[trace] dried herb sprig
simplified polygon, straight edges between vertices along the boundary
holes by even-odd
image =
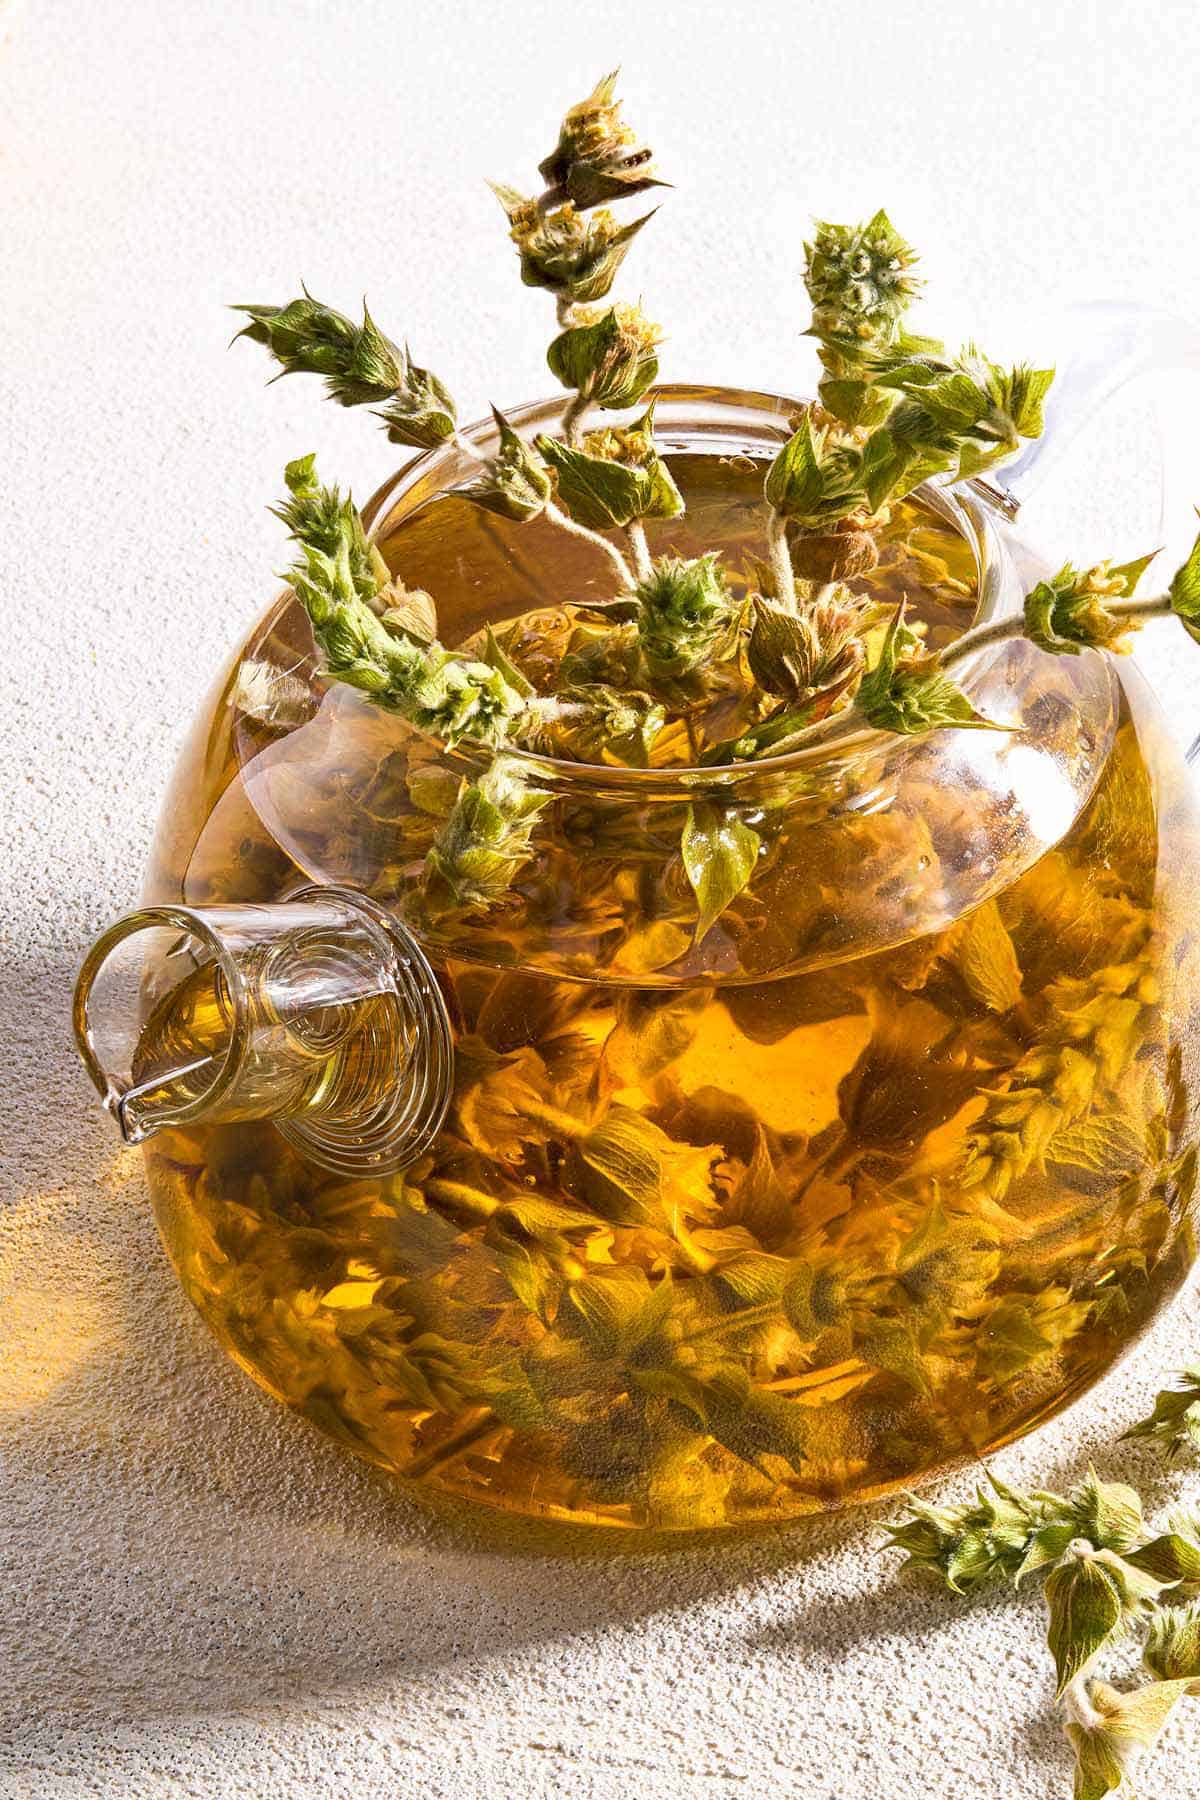
[[[1139,1760],[1157,1739],[1179,1700],[1200,1691],[1200,1605],[1191,1597],[1200,1592],[1200,1526],[1191,1514],[1176,1511],[1158,1535],[1146,1524],[1140,1495],[1126,1484],[1102,1481],[1092,1469],[1084,1481],[1065,1495],[1047,1491],[1020,1492],[992,1479],[971,1504],[939,1508],[911,1499],[908,1514],[890,1528],[889,1544],[906,1552],[908,1565],[935,1575],[958,1595],[1001,1577],[1018,1582],[1042,1573],[1047,1607],[1047,1641],[1057,1676],[1056,1696],[1064,1705],[1064,1729],[1075,1755],[1075,1800],[1101,1800],[1109,1794],[1125,1794]],[[1136,1632],[1143,1636],[1143,1662],[1152,1679],[1124,1693],[1092,1677],[1103,1655]]]
[[[772,466],[765,485],[769,541],[779,604],[794,612],[808,596],[796,587],[795,568],[836,578],[862,559],[872,518],[933,475],[948,475],[957,480],[981,473],[1043,430],[1041,406],[1054,372],[1021,365],[1006,370],[971,346],[952,358],[938,340],[913,336],[904,329],[903,318],[918,289],[915,254],[882,211],[858,226],[821,223],[807,249],[805,280],[813,307],[809,333],[816,339],[823,368],[818,419],[810,408]]]
[[[351,501],[318,485],[312,456],[292,462],[285,473],[290,497],[279,510],[300,547],[300,559],[288,576],[306,610],[329,677],[363,690],[376,705],[398,713],[451,744],[465,737],[493,745],[510,740],[527,710],[527,699],[494,667],[447,652],[436,639],[424,643],[387,623],[386,589],[377,569],[365,562],[363,528]],[[368,580],[373,581],[375,608],[363,595]]]
[[[239,334],[265,346],[281,365],[281,373],[318,373],[325,378],[328,394],[342,406],[377,405],[390,441],[424,449],[437,446],[455,435],[457,427],[456,407],[448,389],[435,375],[415,364],[407,348],[401,349],[378,329],[364,305],[362,325],[313,298],[305,288],[303,296],[282,306],[240,305],[233,309],[247,315],[251,321]]]
[[[1145,1438],[1158,1443],[1169,1459],[1181,1456],[1187,1449],[1200,1450],[1200,1363],[1182,1370],[1175,1386],[1161,1390],[1157,1395],[1152,1413],[1135,1424],[1125,1435],[1132,1439]]]
[[[560,331],[548,347],[547,363],[555,378],[573,395],[562,420],[566,446],[578,451],[584,420],[592,407],[616,411],[639,404],[657,378],[660,328],[647,319],[639,304],[588,305],[606,298],[632,241],[653,215],[649,212],[622,229],[606,209],[589,221],[582,216],[601,204],[663,185],[652,166],[652,154],[620,116],[615,71],[602,79],[590,96],[565,114],[556,148],[538,167],[547,188],[530,199],[510,187],[492,185],[506,213],[526,284],[541,287],[554,294]],[[596,530],[616,523],[627,537],[638,578],[645,579],[650,561],[643,520],[682,511],[682,502],[672,485],[672,505],[664,511],[662,495],[634,481],[626,484],[613,520],[599,516],[591,491],[603,477],[580,456],[568,468],[550,451],[558,477],[559,497],[568,515]],[[621,447],[604,458],[635,471],[640,461]],[[650,413],[635,430],[651,437]],[[599,453],[589,444],[583,450],[594,459]]]

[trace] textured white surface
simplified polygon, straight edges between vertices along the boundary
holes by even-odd
[[[821,5],[792,0],[422,5],[321,0],[31,0],[0,54],[0,526],[4,680],[0,854],[4,1211],[0,1218],[0,1560],[0,1794],[7,1800],[290,1800],[400,1797],[794,1795],[805,1800],[1044,1800],[1070,1783],[1050,1702],[1037,1599],[999,1595],[960,1605],[899,1585],[867,1514],[822,1522],[780,1538],[624,1563],[507,1555],[429,1521],[255,1390],[213,1347],[175,1288],[151,1231],[136,1159],[119,1153],[67,1048],[68,983],[94,930],[134,900],[158,798],[178,741],[225,649],[269,594],[281,533],[265,511],[287,456],[315,446],[365,494],[390,467],[384,440],[297,381],[263,393],[264,363],[247,346],[227,355],[225,301],[284,297],[299,278],[349,308],[366,286],[378,316],[455,383],[469,413],[544,391],[545,304],[520,288],[483,175],[526,179],[563,104],[621,59],[631,102],[679,184],[630,268],[671,333],[667,374],[803,390],[809,374],[797,282],[805,217],[884,202],[929,255],[944,299],[977,324],[1043,297],[1142,292],[1196,312],[1200,256],[1194,225],[1200,24],[1188,4]],[[1200,1341],[1194,1292],[1096,1395],[998,1463],[1005,1476],[1068,1479],[1088,1456],[1170,1494],[1151,1456],[1110,1447],[1168,1369]],[[1080,524],[1120,551],[1136,541],[1144,495],[1108,458]],[[1174,1725],[1140,1792],[1148,1800],[1195,1791],[1196,1710]],[[1183,710],[1197,658],[1174,642],[1157,663]]]

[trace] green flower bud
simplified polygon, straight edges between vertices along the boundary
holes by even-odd
[[[1049,581],[1040,582],[1025,599],[1025,634],[1040,648],[1052,655],[1078,655],[1083,648],[1100,649],[1119,654],[1129,651],[1128,639],[1138,628],[1136,621],[1112,615],[1104,604],[1106,599],[1131,597],[1140,575],[1153,557],[1148,556],[1128,564],[1115,566],[1105,562],[1081,572],[1068,563]]]
[[[447,911],[486,908],[507,892],[517,871],[532,855],[532,834],[537,818],[551,797],[529,786],[513,760],[500,756],[477,782],[463,782],[451,813],[427,855],[424,891],[427,907],[436,916]]]
[[[636,585],[640,647],[651,680],[679,678],[728,659],[738,646],[745,605],[731,594],[716,552],[691,560],[667,556],[654,563],[651,575]]]
[[[565,388],[577,390],[581,398],[613,411],[634,405],[655,381],[659,370],[656,348],[662,337],[660,328],[646,319],[639,306],[619,304],[604,311],[579,314],[578,319],[551,342],[546,356],[550,369]]]
[[[464,737],[476,742],[501,743],[510,735],[510,727],[523,711],[526,702],[498,670],[485,663],[461,660],[433,645],[423,659],[422,673],[400,697],[398,706],[417,726],[440,737],[449,747]]]
[[[518,522],[524,522],[541,514],[552,491],[552,480],[544,463],[530,446],[514,432],[500,412],[493,406],[493,413],[500,435],[500,445],[496,456],[487,462],[485,473],[477,480],[457,491],[484,509]]]
[[[993,1479],[991,1492],[980,1488],[973,1503],[937,1509],[909,1495],[910,1516],[889,1528],[889,1545],[907,1552],[907,1565],[935,1573],[954,1593],[965,1593],[996,1577],[1015,1578],[1020,1572],[1039,1533],[1051,1528],[1065,1504],[1057,1495],[1037,1493],[1025,1495]]]
[[[293,460],[285,469],[285,481],[289,491],[287,501],[271,510],[288,528],[290,535],[309,550],[317,550],[335,561],[344,546],[351,590],[370,602],[377,592],[379,571],[372,549],[367,543],[359,516],[349,496],[343,498],[338,489],[322,487],[317,481],[314,455]]]
[[[865,657],[862,639],[874,607],[839,584],[829,593],[805,606],[799,614],[788,613],[756,596],[753,605],[753,628],[746,648],[750,667],[761,688],[807,710],[813,720],[827,715],[839,698],[853,687],[862,670]]]
[[[511,236],[519,252],[522,281],[527,285],[542,288],[571,303],[594,302],[605,298],[635,237],[654,214],[650,213],[622,228],[607,209],[585,219],[571,202],[544,215],[533,201],[524,200],[512,190],[493,187],[510,218]]]
[[[944,353],[909,355],[904,345],[899,353],[883,352],[870,359],[877,387],[897,389],[902,399],[887,416],[886,429],[893,441],[924,466],[918,479],[945,469],[961,480],[989,469],[1018,447],[1022,438],[1039,437],[1043,428],[1042,405],[1055,371],[1022,364],[1009,369],[992,362],[970,345],[958,360],[947,360]]]
[[[620,102],[615,101],[616,70],[601,80],[588,98],[570,109],[563,119],[556,149],[539,164],[539,171],[550,188],[561,189],[576,206],[585,209],[663,184],[653,169],[651,150],[639,142],[636,133],[620,119]]]
[[[561,704],[544,729],[547,747],[558,755],[567,755],[589,762],[617,762],[626,766],[648,767],[651,750],[666,721],[666,709],[647,693],[616,689],[593,681],[583,687],[561,686],[556,697]]]
[[[1131,1550],[1141,1539],[1143,1532],[1143,1515],[1141,1499],[1135,1490],[1125,1484],[1101,1481],[1092,1467],[1086,1477],[1069,1495],[1070,1511],[1078,1533],[1097,1547],[1121,1553]]]
[[[1193,1600],[1185,1606],[1159,1608],[1150,1618],[1143,1656],[1147,1668],[1162,1680],[1188,1680],[1193,1694],[1200,1692],[1200,1600]]]
[[[895,230],[882,209],[865,223],[854,226],[818,222],[813,242],[805,245],[807,263],[804,278],[813,306],[813,334],[844,339],[851,345],[889,336],[922,284],[911,272],[918,259],[915,252]]]
[[[431,372],[414,364],[406,347],[404,352],[403,379],[390,399],[376,414],[386,425],[389,442],[421,448],[434,448],[453,436],[456,426],[456,407],[450,392]]]

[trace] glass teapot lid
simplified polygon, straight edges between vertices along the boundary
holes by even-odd
[[[619,770],[520,753],[531,779],[556,798],[542,829],[548,849],[516,877],[515,892],[542,926],[500,937],[484,921],[432,923],[415,906],[422,862],[413,817],[421,810],[402,779],[407,763],[434,764],[449,779],[471,774],[470,752],[447,753],[346,686],[321,681],[303,612],[284,596],[248,642],[227,690],[245,792],[274,839],[312,880],[358,887],[408,919],[424,943],[472,960],[513,960],[544,972],[668,984],[706,979],[760,980],[870,953],[944,927],[1003,888],[1064,835],[1089,797],[1116,728],[1121,690],[1108,662],[1093,656],[1048,662],[1024,642],[996,646],[975,658],[963,681],[980,711],[1010,728],[1005,731],[943,730],[914,741],[862,729],[808,751],[726,768]],[[558,879],[553,844],[583,812],[605,816],[619,884],[622,833],[630,850],[656,836],[657,824],[699,798],[742,811],[788,811],[792,829],[812,829],[814,861],[831,854],[841,888],[841,902],[787,942],[763,934],[751,967],[719,929],[646,981],[615,945],[601,953],[562,892],[548,905],[548,885]],[[657,401],[657,432],[683,492],[706,457],[767,460],[785,438],[797,401],[777,396],[698,388],[665,388]],[[970,544],[978,573],[978,621],[1017,610],[1030,571],[1047,572],[1013,531],[1016,503],[996,488],[975,484],[958,495],[932,486],[921,499]],[[453,446],[422,456],[379,492],[366,512],[374,539],[404,577],[406,529],[474,470]],[[477,590],[443,628],[447,641],[460,642],[485,621],[498,624],[527,606],[515,581],[513,597]],[[893,858],[893,880],[875,884],[872,905],[856,904],[857,862]],[[554,400],[512,414],[515,423],[552,429],[564,403]],[[496,428],[490,421],[469,433],[485,453]],[[669,854],[655,879],[673,880]]]

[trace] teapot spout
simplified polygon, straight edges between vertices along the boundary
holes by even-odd
[[[268,1119],[304,1156],[340,1174],[356,1178],[395,1172],[418,1158],[437,1135],[450,1099],[453,1051],[446,1005],[428,960],[405,926],[353,889],[313,886],[271,905],[155,906],[126,915],[100,936],[85,960],[75,988],[73,1022],[80,1058],[126,1143],[139,1144],[166,1127]]]

